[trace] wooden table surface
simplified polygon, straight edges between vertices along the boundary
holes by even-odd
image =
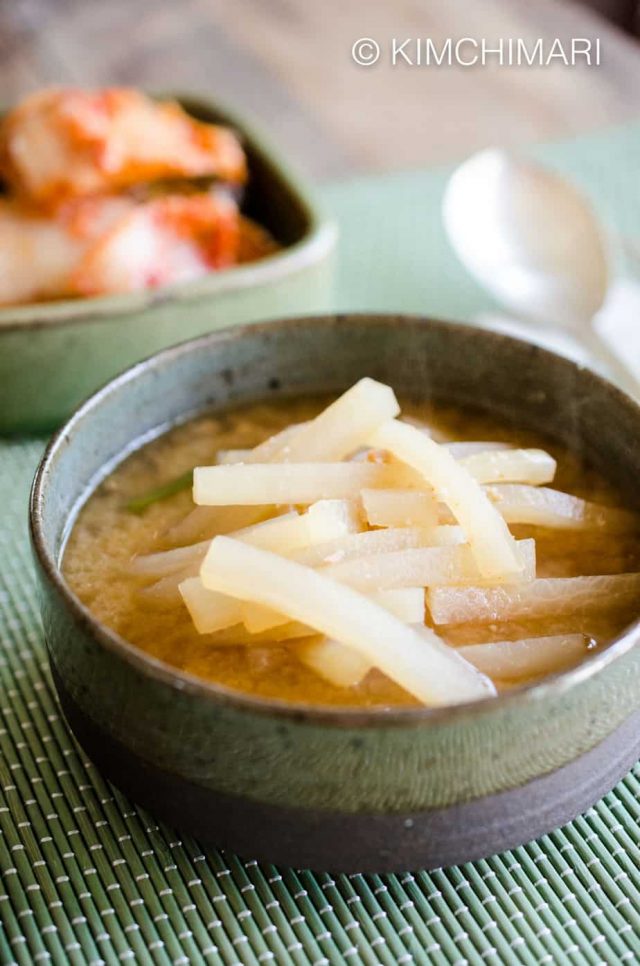
[[[568,136],[640,116],[640,45],[582,6],[561,0],[310,0],[37,0],[0,0],[0,93],[5,104],[36,87],[47,84],[132,84],[167,90],[196,90],[215,95],[253,116],[303,169],[317,178],[342,178],[361,171],[381,170],[444,162],[491,144],[513,145]],[[374,67],[358,67],[350,57],[355,39],[371,36],[384,45],[393,37],[431,37],[438,44],[448,37],[521,37],[529,42],[576,37],[601,38],[601,67],[505,68],[410,68],[381,62]]]

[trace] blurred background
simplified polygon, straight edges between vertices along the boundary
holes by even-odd
[[[273,140],[309,174],[321,179],[340,179],[359,172],[397,169],[454,160],[491,143],[512,146],[586,133],[640,116],[640,59],[638,3],[634,0],[470,0],[179,0],[0,0],[0,91],[4,104],[43,84],[64,83],[83,85],[132,84],[163,91],[198,90],[229,102],[267,128]],[[381,63],[369,68],[356,66],[350,55],[354,40],[368,35],[385,44],[392,37],[430,37],[437,43],[449,37],[520,37],[530,42],[579,37],[601,38],[601,66],[506,68],[497,66],[418,69]]]

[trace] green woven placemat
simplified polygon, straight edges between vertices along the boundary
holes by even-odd
[[[0,845],[0,963],[99,963],[350,964],[605,963],[640,962],[640,767],[630,774],[610,795],[574,823],[533,844],[488,860],[429,874],[332,876],[242,862],[233,855],[209,850],[163,826],[108,785],[79,751],[59,714],[48,671],[26,533],[27,490],[43,446],[42,441],[0,443]],[[436,207],[445,175],[439,172],[388,176],[325,189],[325,196],[343,222],[343,259],[338,305],[353,308],[401,308],[463,318],[487,304],[454,264],[441,237]],[[630,205],[640,167],[640,127],[546,150],[547,156],[580,177],[623,231],[640,224],[637,194]]]

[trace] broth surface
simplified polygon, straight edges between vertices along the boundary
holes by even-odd
[[[310,419],[330,401],[326,397],[265,402],[199,418],[170,432],[130,456],[104,481],[84,506],[72,531],[63,560],[63,571],[72,590],[97,618],[134,645],[173,666],[233,689],[265,697],[322,705],[363,706],[416,705],[416,700],[375,670],[358,687],[347,689],[332,686],[298,661],[294,644],[235,646],[230,632],[214,635],[198,635],[181,600],[161,601],[149,589],[153,581],[132,575],[130,565],[134,556],[191,543],[213,536],[198,526],[197,518],[184,522],[193,507],[190,489],[151,505],[139,516],[125,508],[128,501],[200,465],[214,464],[219,449],[250,448],[288,425]],[[495,440],[547,449],[559,462],[553,487],[599,503],[621,504],[614,490],[600,477],[567,452],[537,434],[504,426],[481,414],[400,399],[404,417],[427,422],[437,440]],[[640,571],[640,547],[636,536],[575,533],[520,525],[510,528],[517,537],[533,536],[537,539],[538,577],[555,577]],[[494,624],[470,624],[438,628],[438,632],[449,644],[457,645],[582,631],[603,647],[634,616],[627,612]]]

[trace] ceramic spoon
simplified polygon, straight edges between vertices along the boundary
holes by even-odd
[[[517,159],[503,151],[491,149],[475,154],[455,170],[447,186],[443,202],[443,219],[449,239],[460,260],[481,285],[513,312],[530,322],[561,327],[604,363],[621,387],[634,396],[640,396],[640,382],[600,337],[592,324],[594,316],[603,304],[610,282],[610,254],[606,236],[590,205],[574,186],[555,173],[531,162]]]

